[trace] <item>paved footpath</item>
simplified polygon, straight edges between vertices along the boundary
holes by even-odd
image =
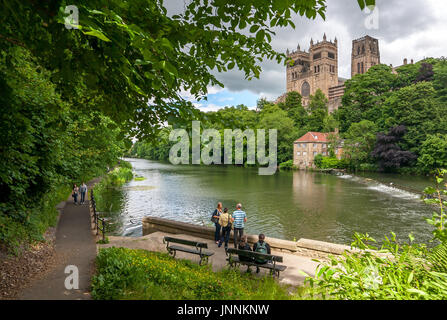
[[[92,235],[89,208],[89,200],[83,205],[75,205],[71,196],[61,211],[56,233],[55,247],[57,263],[51,271],[47,272],[45,277],[34,282],[19,295],[18,299],[29,300],[76,300],[91,299],[89,292],[91,277],[94,271],[94,262],[96,255],[96,244],[94,235]],[[79,271],[79,290],[74,289],[68,290],[65,287],[65,280],[72,272],[65,274],[65,268],[69,265],[73,265],[77,267]],[[97,180],[96,179],[88,183],[89,190]]]

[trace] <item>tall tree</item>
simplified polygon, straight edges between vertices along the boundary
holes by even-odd
[[[306,127],[307,131],[323,131],[324,127],[324,120],[328,115],[328,101],[326,97],[323,92],[318,88],[314,95],[310,95],[310,102],[307,108],[308,114],[306,121]]]
[[[413,152],[407,151],[402,150],[398,144],[402,139],[406,132],[405,126],[401,125],[391,128],[388,134],[378,133],[377,136],[377,141],[373,151],[371,152],[371,156],[377,160],[380,168],[383,171],[387,171],[397,169],[414,161],[417,157]]]
[[[351,164],[355,167],[357,167],[361,164],[370,162],[370,155],[374,147],[376,140],[376,135],[378,131],[377,126],[372,122],[368,120],[363,120],[359,122],[351,124],[350,128],[345,134],[344,149],[343,153],[344,157],[350,160]]]

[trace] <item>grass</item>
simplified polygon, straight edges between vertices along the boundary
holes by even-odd
[[[217,272],[213,272],[210,266],[201,266],[188,260],[174,259],[165,253],[151,252],[141,249],[113,248],[100,249],[97,259],[97,272],[92,281],[92,297],[99,300],[120,299],[151,300],[182,300],[186,299],[227,300],[284,300],[294,298],[289,293],[290,287],[281,285],[270,276],[260,278],[252,274],[243,273],[238,270],[224,270]]]

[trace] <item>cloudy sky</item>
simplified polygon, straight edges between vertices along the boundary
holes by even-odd
[[[273,48],[278,51],[295,50],[298,44],[308,52],[311,37],[314,41],[321,40],[325,32],[328,39],[333,40],[337,36],[339,53],[339,77],[350,78],[351,48],[353,39],[359,38],[367,34],[378,39],[382,63],[395,66],[401,65],[404,58],[413,59],[417,61],[427,57],[436,57],[447,56],[447,2],[435,0],[376,0],[376,10],[373,14],[378,20],[372,20],[371,11],[361,11],[356,0],[327,0],[326,21],[319,17],[315,20],[308,20],[297,15],[293,18],[296,28],[283,28],[274,30],[277,35],[273,37],[272,44]],[[195,102],[196,106],[204,111],[211,111],[227,106],[242,104],[252,107],[256,107],[256,101],[262,97],[272,100],[285,92],[286,83],[285,70],[284,66],[271,61],[266,61],[261,64],[262,72],[259,79],[248,81],[244,79],[243,73],[235,70],[227,73],[218,73],[217,78],[226,86],[222,88],[209,88],[208,101]],[[165,0],[168,10],[181,0]]]

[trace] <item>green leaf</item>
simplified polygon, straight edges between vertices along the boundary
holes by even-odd
[[[265,31],[262,29],[260,30],[256,33],[256,41],[259,42],[263,42],[264,40]]]
[[[90,30],[92,31],[85,32],[83,31],[84,34],[96,37],[102,40],[107,42],[111,42],[111,40],[106,37],[101,31],[97,30]]]
[[[253,25],[252,27],[251,25],[250,32],[253,33],[254,33],[259,29],[259,25]]]

